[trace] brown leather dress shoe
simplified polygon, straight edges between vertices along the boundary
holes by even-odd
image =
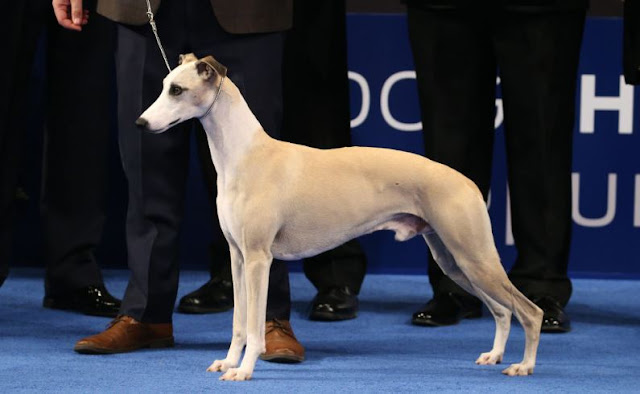
[[[99,334],[85,338],[77,342],[74,348],[76,352],[84,354],[107,354],[128,352],[143,348],[153,348],[172,347],[174,344],[174,338],[172,334],[172,323],[160,324],[152,324],[140,322],[129,316],[121,315],[114,319],[109,325],[106,330]]]
[[[290,363],[297,363],[303,361],[305,356],[305,351],[302,345],[299,343],[294,334],[289,321],[275,319],[266,322],[265,330],[266,352],[260,355],[260,359],[271,362]]]

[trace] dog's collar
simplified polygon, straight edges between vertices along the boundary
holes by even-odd
[[[225,76],[224,74],[221,79],[221,81],[219,85],[215,96],[212,102],[205,113],[200,117],[198,118],[201,119],[207,116],[211,111],[220,94],[223,82],[224,82]]]

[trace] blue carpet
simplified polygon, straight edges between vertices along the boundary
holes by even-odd
[[[78,355],[71,350],[75,340],[101,331],[109,320],[42,308],[43,284],[41,271],[15,269],[0,291],[0,392],[190,392],[206,391],[279,393],[308,392],[455,392],[640,392],[640,281],[578,279],[574,281],[574,296],[567,310],[573,320],[573,332],[563,335],[542,335],[535,375],[528,377],[507,377],[499,374],[504,366],[521,360],[524,342],[522,329],[515,322],[502,366],[476,366],[473,361],[481,352],[490,350],[495,326],[488,313],[481,319],[467,320],[455,327],[427,328],[410,326],[409,316],[430,296],[426,276],[367,275],[361,296],[361,314],[356,320],[333,323],[312,322],[305,319],[305,310],[315,291],[302,274],[292,274],[292,294],[294,302],[292,321],[297,336],[307,349],[307,361],[298,365],[282,365],[259,361],[251,382],[220,382],[217,373],[205,373],[212,360],[224,357],[231,334],[232,312],[213,315],[174,315],[176,347],[168,350],[147,350],[126,354],[103,356]],[[105,272],[107,286],[114,295],[122,295],[128,278],[125,270]],[[207,273],[194,271],[182,273],[179,296],[197,287],[207,279]]]

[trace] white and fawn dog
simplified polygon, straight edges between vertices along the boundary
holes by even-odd
[[[265,350],[265,322],[269,273],[272,259],[294,260],[315,255],[361,235],[380,230],[394,230],[396,240],[405,241],[419,234],[423,236],[441,269],[463,288],[483,301],[495,318],[496,328],[493,349],[478,356],[477,364],[496,364],[502,361],[513,313],[524,328],[526,340],[523,360],[506,368],[503,373],[511,376],[533,374],[543,312],[514,287],[503,269],[494,243],[490,221],[483,197],[473,182],[451,168],[414,154],[389,149],[358,147],[322,150],[275,140],[266,134],[236,86],[226,75],[226,68],[210,56],[199,60],[192,54],[181,56],[181,64],[164,79],[162,93],[135,123],[147,132],[160,133],[183,120],[198,118],[206,131],[212,159],[217,171],[217,206],[221,227],[230,246],[234,295],[233,335],[226,359],[214,361],[207,371],[223,371],[222,380],[247,380],[251,378],[258,357]],[[245,344],[246,348],[242,363],[238,366]]]

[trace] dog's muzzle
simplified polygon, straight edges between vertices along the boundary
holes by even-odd
[[[161,133],[167,129],[177,124],[181,121],[181,118],[175,120],[168,124],[165,128],[161,129],[155,130],[150,129],[149,124],[149,122],[145,119],[141,117],[139,117],[135,122],[136,125],[140,130],[154,134],[158,134]]]

